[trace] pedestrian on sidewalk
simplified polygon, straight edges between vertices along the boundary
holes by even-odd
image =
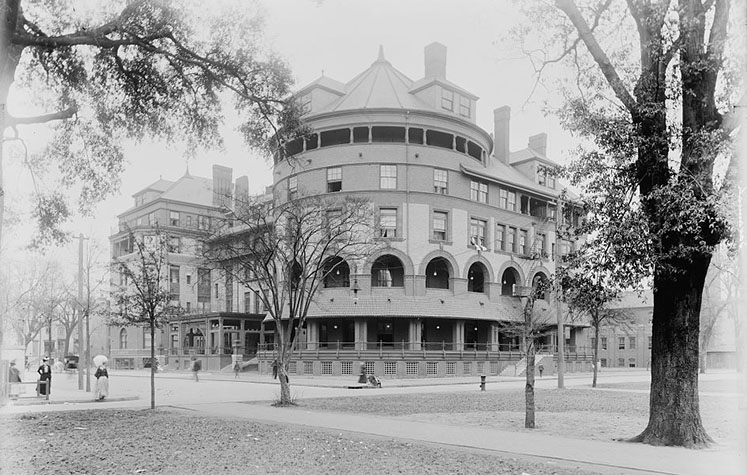
[[[234,364],[233,368],[235,377],[235,379],[239,379],[239,375],[241,370],[241,365],[237,360]]]
[[[201,361],[196,359],[195,357],[192,357],[191,369],[193,373],[195,382],[199,382],[199,378],[198,374],[201,369]]]
[[[16,366],[15,361],[11,361],[9,369],[9,384],[10,382],[9,391],[9,396],[11,399],[15,399],[19,396],[20,392],[19,383],[23,382],[20,375],[20,372]]]
[[[37,391],[39,395],[47,395],[51,394],[51,389],[52,369],[49,364],[49,357],[44,357],[41,364],[36,372],[39,374],[39,378],[37,387]]]
[[[277,379],[278,371],[278,364],[277,359],[275,359],[272,364],[272,371],[273,379]]]
[[[97,369],[95,373],[96,380],[96,396],[97,400],[104,400],[108,396],[109,388],[108,371],[106,365],[106,363],[102,363]]]
[[[542,377],[542,375],[544,370],[544,366],[541,364],[539,364],[538,367],[540,377]]]

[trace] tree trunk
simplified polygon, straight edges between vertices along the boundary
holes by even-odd
[[[527,354],[526,358],[527,362],[526,372],[525,401],[526,406],[525,411],[525,428],[535,428],[535,396],[534,392],[535,378],[535,373],[534,369],[535,361],[535,347],[533,341],[527,341]],[[531,334],[528,339],[532,338]]]
[[[598,319],[593,323],[595,334],[595,339],[593,351],[593,376],[592,387],[595,388],[597,387],[597,379],[599,368],[598,369],[599,361],[598,357],[599,349],[599,324]]]
[[[695,447],[703,447],[712,441],[703,427],[699,409],[698,380],[698,349],[699,317],[702,293],[710,257],[699,256],[689,264],[687,273],[663,275],[659,272],[654,279],[654,301],[649,424],[645,430],[631,441],[657,445]]]
[[[155,327],[154,322],[152,319],[150,323],[151,343],[151,347],[150,382],[151,404],[151,409],[155,409],[155,373],[156,369],[155,356]]]

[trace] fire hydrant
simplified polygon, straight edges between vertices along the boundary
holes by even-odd
[[[485,391],[486,389],[486,377],[485,375],[481,375],[480,378],[481,378],[480,389],[481,391]]]

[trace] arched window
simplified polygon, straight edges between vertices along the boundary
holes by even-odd
[[[438,257],[429,262],[426,268],[426,288],[449,289],[450,270],[448,260]]]
[[[372,287],[404,287],[404,270],[402,262],[396,257],[391,255],[385,255],[378,258],[373,264],[371,274],[371,283]]]
[[[350,287],[350,270],[348,264],[343,259],[339,257],[333,257],[326,260],[323,267],[323,284],[325,288]]]
[[[127,349],[127,333],[126,329],[122,328],[119,335],[119,348],[122,349]]]
[[[532,279],[532,286],[536,291],[536,298],[544,300],[546,297],[546,293],[549,289],[549,281],[546,275],[542,272],[538,272]]]
[[[485,277],[486,273],[483,265],[479,263],[473,263],[470,267],[468,273],[468,291],[472,292],[485,293]]]
[[[511,268],[507,268],[503,273],[501,280],[502,285],[501,290],[501,295],[508,296],[513,296],[513,292],[514,286],[518,280],[518,275],[516,270]]]

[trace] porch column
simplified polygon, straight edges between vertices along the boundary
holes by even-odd
[[[318,340],[318,322],[315,320],[306,320],[307,328],[307,350],[317,350]]]
[[[223,354],[224,352],[224,327],[223,325],[224,321],[222,317],[219,318],[218,335],[218,350],[217,354]]]
[[[411,350],[421,350],[422,331],[421,322],[419,319],[413,319],[409,321],[409,327],[408,338],[410,343],[409,348]]]
[[[464,348],[464,340],[465,320],[456,320],[454,324],[453,331],[453,337],[452,339],[455,351],[462,351]]]
[[[356,350],[367,350],[367,321],[364,319],[356,319],[354,323],[355,335],[355,346]]]
[[[488,339],[489,347],[490,351],[499,351],[499,327],[497,323],[492,322],[490,323]]]

